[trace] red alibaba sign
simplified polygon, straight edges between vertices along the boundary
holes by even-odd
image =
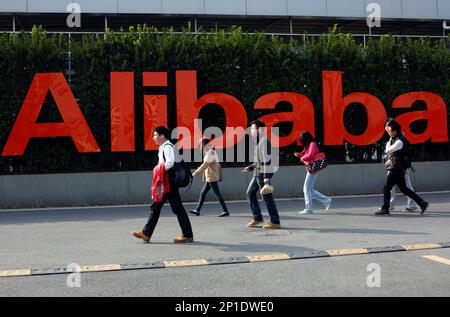
[[[78,151],[84,153],[101,151],[85,119],[69,86],[62,73],[36,73],[1,156],[22,156],[31,138],[62,137],[71,137]],[[387,117],[385,107],[378,98],[368,93],[356,92],[343,97],[342,73],[338,71],[323,71],[324,145],[342,145],[344,141],[360,146],[372,144],[378,141],[384,134],[384,122]],[[193,135],[197,134],[195,123],[202,108],[208,104],[216,104],[222,107],[226,115],[226,127],[247,127],[248,121],[245,109],[239,100],[229,94],[214,92],[198,98],[196,71],[176,71],[176,98],[177,126],[186,128]],[[420,143],[429,140],[433,142],[448,142],[447,113],[445,102],[441,97],[432,92],[408,92],[394,99],[392,108],[410,108],[416,100],[424,101],[427,110],[409,112],[399,115],[396,119],[402,125],[406,136],[412,144]],[[111,72],[110,80],[111,90],[111,148],[113,152],[135,151],[134,86],[134,72]],[[279,146],[283,147],[296,142],[301,131],[306,130],[314,134],[314,107],[310,99],[304,95],[292,92],[277,92],[262,96],[255,102],[254,109],[274,109],[279,102],[289,102],[292,106],[292,111],[266,115],[260,118],[270,128],[281,122],[293,122],[293,128],[290,134],[279,138]],[[146,150],[156,150],[156,145],[151,141],[154,127],[168,124],[167,95],[144,95],[144,138]],[[352,103],[359,103],[366,108],[368,121],[366,131],[360,135],[353,135],[346,130],[343,119],[346,107]],[[55,123],[40,123],[36,122],[48,92],[52,94],[64,122]],[[143,87],[168,87],[167,72],[143,72]],[[410,131],[410,124],[418,120],[427,120],[427,129],[420,134],[415,134]],[[196,141],[191,139],[184,147],[196,147]],[[216,145],[220,146],[225,135],[216,140]]]

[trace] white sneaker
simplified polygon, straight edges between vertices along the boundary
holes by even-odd
[[[309,214],[313,214],[313,211],[303,210],[304,211],[300,211],[299,214],[302,215]]]
[[[401,211],[405,213],[410,213],[415,211],[419,208],[412,206],[414,207],[406,207],[406,208]]]
[[[328,203],[326,204],[325,208],[326,212],[328,212],[331,206],[332,200],[331,198],[330,198]]]

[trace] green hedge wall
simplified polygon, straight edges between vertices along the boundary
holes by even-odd
[[[421,90],[437,93],[450,105],[450,50],[446,49],[444,42],[427,39],[400,39],[387,35],[375,40],[369,40],[365,46],[350,35],[340,33],[336,28],[318,38],[307,37],[306,42],[258,34],[250,35],[237,28],[192,34],[187,30],[180,35],[169,29],[162,31],[140,26],[121,33],[108,32],[104,35],[86,35],[69,39],[64,35],[50,35],[40,28],[34,28],[31,33],[0,34],[0,151],[3,149],[31,82],[36,72],[66,72],[68,67],[68,52],[71,50],[72,90],[102,151],[94,154],[78,154],[70,138],[31,139],[23,157],[0,157],[0,174],[135,170],[151,169],[157,160],[155,152],[144,152],[142,114],[143,94],[158,93],[168,94],[169,120],[175,128],[175,70],[198,70],[198,95],[218,91],[230,94],[239,99],[246,108],[250,121],[270,112],[252,110],[255,102],[259,97],[270,92],[285,91],[297,92],[308,96],[315,106],[316,132],[319,141],[323,138],[322,85],[321,71],[326,70],[343,70],[344,94],[361,91],[373,94],[383,102],[390,116],[397,116],[405,110],[392,110],[390,106],[394,98],[406,92]],[[136,149],[135,153],[110,153],[110,106],[109,75],[111,71],[135,71]],[[384,140],[370,146],[360,147],[349,145],[324,148],[333,163],[366,162],[380,162]],[[450,160],[450,145],[425,143],[414,146],[415,160]],[[142,75],[143,71],[167,71],[169,75],[169,88],[142,88]],[[366,114],[356,105],[348,108],[345,117],[347,127],[355,134],[364,132]],[[207,125],[224,126],[224,114],[217,106],[211,105],[200,113]],[[52,99],[49,95],[39,118],[40,122],[53,122],[61,119]],[[281,150],[283,164],[294,164],[294,159],[285,155],[296,149],[294,145]],[[277,111],[290,110],[290,104],[278,104]],[[282,133],[289,133],[290,125],[281,125]],[[414,128],[419,131],[425,128],[419,123]],[[419,103],[412,110],[423,109]]]

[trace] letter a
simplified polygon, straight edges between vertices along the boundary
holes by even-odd
[[[10,135],[2,155],[5,156],[18,156],[23,155],[30,138],[65,137],[71,137],[79,152],[101,152],[78,105],[62,73],[37,73],[34,78]],[[64,121],[60,123],[36,123],[41,109],[49,90]]]

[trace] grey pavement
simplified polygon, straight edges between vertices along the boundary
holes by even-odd
[[[281,252],[295,252],[363,247],[378,247],[427,242],[450,242],[450,193],[427,193],[422,196],[432,204],[426,215],[395,213],[388,217],[374,217],[373,213],[381,203],[381,196],[335,197],[329,213],[320,208],[315,215],[298,215],[305,205],[302,199],[278,201],[282,224],[280,230],[247,229],[245,224],[252,219],[246,202],[229,202],[231,217],[219,218],[220,206],[214,203],[205,205],[200,217],[191,217],[196,243],[175,246],[171,241],[179,232],[178,224],[169,207],[164,208],[160,221],[150,244],[141,243],[130,235],[131,230],[143,228],[148,212],[148,206],[68,209],[64,210],[0,211],[0,270],[15,269],[66,267],[70,263],[87,265],[144,263],[180,259],[214,258],[266,254]],[[450,249],[433,250],[331,258],[183,268],[83,274],[84,286],[80,289],[69,289],[65,283],[66,275],[0,279],[0,296],[34,295],[79,296],[279,296],[329,295],[396,296],[427,295],[450,296],[450,266],[422,258],[421,254],[431,254],[450,259]],[[367,265],[372,262],[381,264],[384,275],[382,288],[372,289],[366,286]],[[396,205],[400,208],[404,206],[406,199],[399,195]]]

